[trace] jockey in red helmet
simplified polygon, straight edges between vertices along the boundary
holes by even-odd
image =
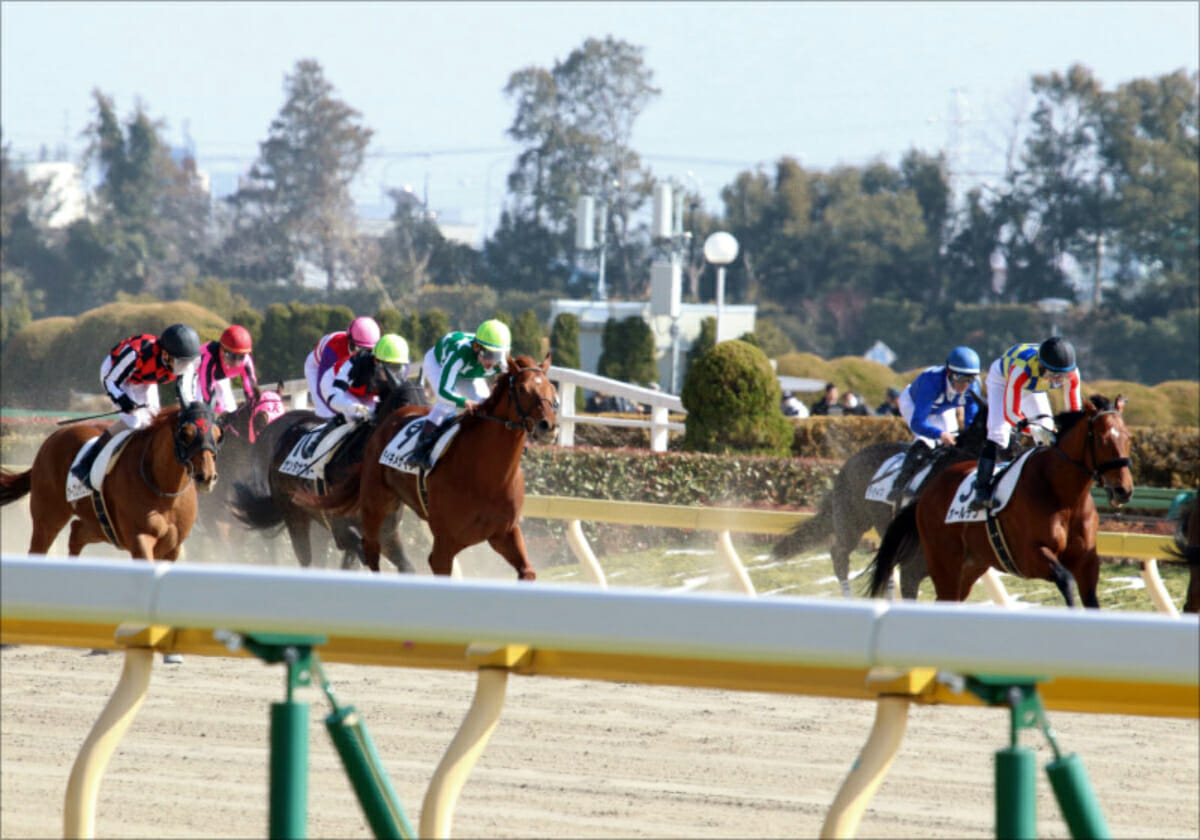
[[[230,325],[222,334],[219,340],[206,343],[201,350],[198,379],[199,393],[202,400],[207,401],[214,398],[213,409],[218,414],[225,414],[237,408],[231,383],[234,376],[241,376],[243,390],[248,400],[253,400],[257,381],[254,365],[251,355],[252,341],[249,331],[241,325]]]

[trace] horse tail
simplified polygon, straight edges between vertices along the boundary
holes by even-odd
[[[916,501],[901,510],[892,521],[887,528],[878,551],[869,565],[871,577],[866,593],[871,597],[878,597],[884,592],[894,569],[919,547],[916,519]]]
[[[823,497],[815,515],[799,523],[778,542],[772,547],[772,557],[780,559],[791,557],[811,549],[833,533],[833,509],[835,492],[831,491]]]
[[[346,477],[327,488],[327,492],[320,494],[303,491],[297,491],[292,494],[292,500],[297,504],[308,509],[322,511],[339,516],[345,516],[353,514],[358,509],[360,498],[361,471],[362,467],[361,462],[354,465]]]
[[[228,504],[235,518],[252,529],[261,530],[282,526],[284,522],[284,512],[281,505],[276,504],[269,491],[265,494],[258,492],[248,482],[236,481],[233,485],[233,497]]]
[[[0,506],[6,505],[18,500],[30,492],[32,469],[20,473],[16,473],[0,470]]]

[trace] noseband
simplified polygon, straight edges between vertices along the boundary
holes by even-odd
[[[1090,475],[1094,481],[1103,485],[1103,474],[1109,470],[1127,467],[1131,467],[1131,459],[1126,457],[1116,458],[1100,463],[1097,462],[1096,447],[1096,438],[1094,430],[1094,423],[1100,417],[1107,414],[1118,414],[1114,409],[1100,411],[1088,418],[1087,435],[1084,452],[1084,457],[1090,456],[1093,466],[1090,470],[1084,461],[1077,460],[1068,455],[1056,444],[1055,449],[1062,457],[1085,473]]]

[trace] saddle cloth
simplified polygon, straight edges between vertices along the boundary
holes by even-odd
[[[125,445],[133,430],[125,429],[116,434],[104,447],[93,462],[89,475],[90,482],[96,491],[100,490],[103,479],[114,460],[116,453]],[[66,486],[66,499],[69,503],[90,496],[93,491],[68,471]],[[89,440],[81,447],[71,465],[72,469],[84,455],[94,447],[98,437]]]
[[[1036,449],[1032,449],[1020,455],[1013,463],[1006,462],[998,464],[994,476],[992,514],[999,513],[1011,498],[1020,475],[1028,458]],[[977,471],[973,469],[964,476],[947,511],[945,523],[950,524],[985,521],[987,513],[984,509],[970,510],[969,505],[974,496],[975,478]]]
[[[358,427],[358,423],[348,422],[339,424],[330,430],[329,423],[318,426],[299,439],[288,456],[278,469],[281,473],[315,481],[323,480],[325,467],[340,444],[350,433]]]
[[[380,455],[379,463],[405,473],[417,475],[420,471],[420,467],[409,460],[414,448],[424,421],[424,415],[415,418],[404,425],[388,443]],[[443,453],[457,434],[461,426],[458,422],[442,424],[431,452],[431,471]]]
[[[867,486],[864,496],[865,500],[880,502],[888,502],[890,494],[903,461],[906,456],[906,452],[900,452],[890,457],[881,464]],[[932,464],[930,463],[920,469],[911,479],[905,490],[905,496],[911,496],[929,474]]]

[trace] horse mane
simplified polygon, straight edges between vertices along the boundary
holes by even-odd
[[[1067,411],[1055,415],[1055,425],[1058,437],[1063,437],[1081,420],[1087,416],[1087,411]],[[1100,411],[1107,411],[1112,409],[1112,404],[1108,398],[1098,394],[1094,394],[1089,399],[1093,407]]]

